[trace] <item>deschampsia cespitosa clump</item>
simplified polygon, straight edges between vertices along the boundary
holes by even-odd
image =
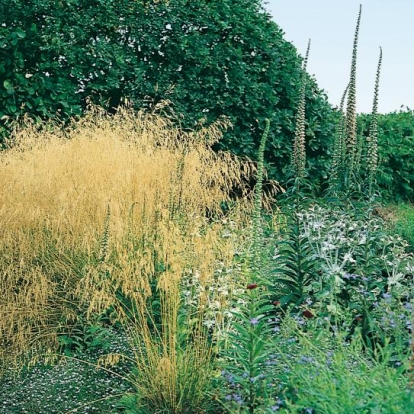
[[[220,325],[220,311],[227,299],[219,291],[207,290],[220,282],[217,269],[229,267],[233,256],[233,238],[224,236],[232,214],[242,214],[244,203],[230,200],[230,190],[242,187],[253,170],[253,163],[239,161],[228,153],[215,154],[209,147],[229,124],[223,120],[195,133],[182,131],[165,118],[124,109],[112,116],[92,107],[90,113],[67,129],[61,129],[56,125],[29,125],[15,132],[10,148],[0,154],[0,168],[4,183],[0,191],[1,262],[0,305],[0,358],[5,365],[29,357],[57,351],[60,336],[68,334],[76,324],[89,320],[120,324],[135,343],[140,393],[148,403],[158,398],[163,399],[170,412],[184,412],[184,397],[201,398],[213,347],[207,321],[214,319],[213,325]],[[233,206],[224,219],[223,202]],[[232,283],[230,276],[226,282],[229,291]]]

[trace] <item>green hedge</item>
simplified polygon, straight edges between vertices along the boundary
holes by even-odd
[[[379,169],[377,179],[378,184],[382,192],[383,197],[388,201],[396,201],[394,202],[407,201],[414,202],[414,111],[407,108],[396,112],[378,115],[379,164]],[[364,114],[359,116],[359,129],[360,133],[367,137],[369,130],[370,116]]]

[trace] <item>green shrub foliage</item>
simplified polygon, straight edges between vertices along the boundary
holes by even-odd
[[[26,113],[34,117],[59,117],[66,119],[82,113],[85,108],[87,97],[110,108],[116,107],[125,98],[132,100],[136,106],[154,108],[162,101],[169,100],[173,110],[182,120],[183,126],[194,129],[202,118],[209,123],[223,115],[229,117],[235,127],[226,133],[218,148],[230,150],[237,154],[255,159],[258,145],[259,128],[267,117],[273,124],[265,151],[266,167],[272,178],[282,179],[290,157],[290,144],[294,136],[297,101],[302,73],[302,59],[293,45],[285,40],[282,31],[264,10],[259,0],[225,0],[214,2],[199,0],[142,1],[74,0],[28,2],[20,0],[3,0],[0,4],[1,23],[0,32],[0,118],[5,116],[14,121]],[[321,178],[327,162],[325,156],[334,125],[332,109],[313,78],[309,77],[306,89],[306,138],[308,142],[308,157],[315,179]]]
[[[414,201],[414,111],[410,109],[402,109],[398,112],[377,115],[378,129],[378,150],[379,162],[377,174],[377,183],[384,198],[389,201]],[[359,123],[359,133],[365,137],[369,135],[371,115],[361,114],[358,119]]]

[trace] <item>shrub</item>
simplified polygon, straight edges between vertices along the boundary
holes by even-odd
[[[407,108],[398,112],[378,115],[379,160],[379,167],[377,177],[377,182],[381,190],[382,195],[385,200],[394,202],[405,201],[414,202],[414,169],[412,160],[414,155],[414,111]],[[358,117],[360,135],[367,136],[369,127],[370,117],[363,114]]]

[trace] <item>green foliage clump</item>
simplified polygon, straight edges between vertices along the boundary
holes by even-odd
[[[385,200],[397,202],[402,201],[414,202],[414,110],[406,108],[396,112],[377,115],[378,131],[378,151],[379,161],[377,177],[377,183]],[[359,131],[360,135],[364,137],[369,135],[370,116],[365,114],[358,115]]]
[[[357,334],[352,342],[347,342],[340,332],[335,335],[327,329],[315,328],[302,329],[296,320],[287,317],[280,327],[280,333],[277,341],[277,351],[275,358],[279,359],[279,375],[285,373],[287,385],[284,392],[285,400],[279,404],[286,408],[279,411],[285,413],[333,413],[344,414],[361,412],[368,413],[406,414],[411,413],[414,407],[414,397],[407,391],[408,381],[404,373],[406,366],[393,367],[394,362],[388,352],[389,347],[384,347],[376,357],[364,351],[363,343]]]
[[[385,219],[390,223],[390,230],[397,233],[407,241],[409,245],[409,249],[414,252],[414,205],[406,203],[401,203],[397,205],[389,205],[380,213],[385,215]]]

